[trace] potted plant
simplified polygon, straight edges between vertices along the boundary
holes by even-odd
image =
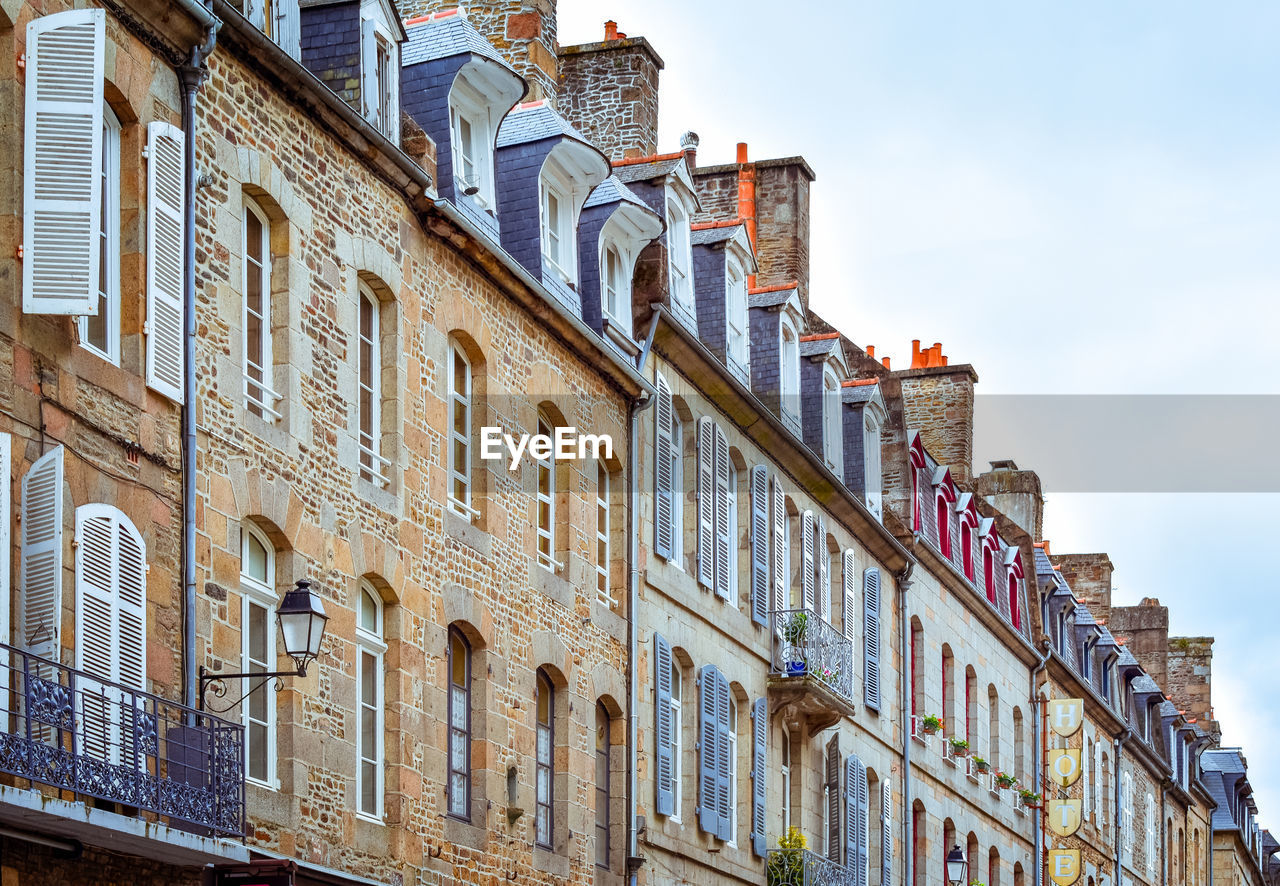
[[[973,763],[976,770],[980,773],[987,773],[990,769],[990,765],[988,761],[979,756],[973,756]]]
[[[967,740],[954,736],[949,739],[949,744],[952,754],[957,757],[964,757],[968,755],[969,751],[969,744]]]
[[[1017,780],[1014,776],[1001,772],[997,772],[995,778],[996,788],[1002,790],[1012,788],[1017,784]]]
[[[778,850],[770,854],[767,867],[769,886],[798,886],[804,882],[804,851],[807,847],[807,839],[797,827],[791,825],[785,834],[778,839]]]
[[[1023,789],[1019,791],[1019,796],[1024,806],[1031,808],[1040,808],[1042,801],[1042,795],[1028,789]]]
[[[943,722],[941,718],[931,715],[927,715],[920,722],[920,731],[925,735],[931,735],[935,734],[942,728]]]
[[[835,669],[827,667],[823,667],[820,672],[820,676],[823,681],[829,685],[836,686],[839,682],[840,672]]]
[[[802,648],[804,637],[807,629],[808,615],[805,611],[793,614],[785,626],[782,637],[787,645],[784,655],[786,667],[788,675],[802,675],[806,672],[807,668]]]

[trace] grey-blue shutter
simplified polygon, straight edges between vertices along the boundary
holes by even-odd
[[[696,479],[697,525],[697,546],[696,557],[697,579],[700,584],[710,588],[714,586],[715,492],[714,427],[710,418],[704,416],[698,420],[696,428]]]
[[[720,834],[718,806],[718,748],[720,731],[717,713],[718,681],[718,671],[712,664],[702,667],[698,678],[699,700],[698,780],[698,812],[699,827],[704,831],[713,835]]]
[[[827,859],[839,865],[841,858],[841,832],[840,761],[839,732],[833,734],[827,745],[825,765],[825,785],[827,789],[827,833],[826,837]]]
[[[750,489],[751,525],[751,589],[753,622],[767,626],[769,607],[769,488],[767,468],[763,465],[755,465],[751,471]]]
[[[864,621],[864,703],[871,709],[879,711],[881,691],[880,676],[880,574],[878,569],[872,567],[864,571]]]
[[[893,838],[891,810],[892,794],[890,785],[886,776],[881,782],[881,813],[880,817],[881,831],[881,861],[880,886],[892,886],[892,842]]]
[[[714,554],[714,589],[717,596],[728,600],[730,592],[730,570],[737,570],[737,538],[730,539],[730,499],[731,495],[730,482],[730,464],[727,437],[719,426],[714,427],[714,533],[715,537]],[[732,604],[739,605],[739,601],[735,599]]]
[[[732,841],[735,836],[732,831],[733,810],[731,806],[731,780],[736,769],[731,758],[737,742],[730,743],[729,736],[731,730],[730,717],[730,691],[727,678],[717,670],[716,677],[717,686],[716,701],[717,724],[718,728],[716,770],[718,836],[724,841]]]
[[[856,793],[857,819],[855,840],[856,844],[855,881],[859,886],[869,886],[869,793],[866,766],[854,755],[853,760],[856,765]]]
[[[672,757],[672,731],[674,727],[671,706],[672,683],[671,679],[672,663],[672,652],[669,644],[661,635],[655,634],[655,761],[656,813],[663,815],[674,816],[674,761]]]
[[[761,697],[754,702],[752,712],[753,736],[752,795],[751,840],[754,853],[761,858],[767,855],[766,823],[767,785],[767,759],[768,725],[767,700]]]
[[[845,826],[843,830],[845,866],[853,873],[851,881],[852,886],[864,886],[865,881],[860,878],[857,864],[859,857],[858,845],[859,827],[858,785],[859,759],[855,754],[850,754],[845,763],[844,806]]]
[[[671,459],[673,424],[673,403],[670,389],[664,378],[660,374],[657,378],[657,393],[655,415],[656,430],[655,439],[655,487],[654,546],[656,556],[671,559],[673,552],[674,536],[673,477]]]

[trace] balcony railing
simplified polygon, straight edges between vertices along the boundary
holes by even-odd
[[[819,682],[846,702],[854,703],[853,682],[854,653],[852,643],[846,636],[813,612],[804,610],[783,610],[774,612],[775,650],[772,672],[789,677],[807,677]]]
[[[121,804],[183,829],[216,836],[243,836],[245,831],[244,727],[163,698],[106,681],[0,643],[0,772],[87,797]]]
[[[856,886],[855,869],[846,867],[808,850],[802,849],[774,849],[768,851],[767,863],[768,886]]]

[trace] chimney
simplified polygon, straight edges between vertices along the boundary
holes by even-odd
[[[680,143],[680,150],[685,154],[686,164],[691,174],[696,167],[696,163],[697,149],[700,142],[699,136],[694,131],[687,131],[682,135]]]
[[[603,42],[561,47],[559,51],[558,111],[577,129],[613,161],[651,156],[657,152],[659,74],[665,64],[643,37],[628,38],[612,20],[604,24]]]
[[[1077,599],[1086,604],[1097,619],[1110,623],[1111,618],[1113,565],[1106,553],[1086,553],[1051,556],[1052,563],[1060,568],[1063,577],[1071,587]]]
[[[1167,671],[1169,652],[1168,619],[1168,609],[1155,598],[1143,598],[1137,606],[1112,607],[1108,627],[1114,637],[1125,640],[1125,644],[1141,665],[1162,689],[1167,688]]]
[[[1218,736],[1221,732],[1220,727],[1214,717],[1211,692],[1211,669],[1214,638],[1203,636],[1199,637],[1170,637],[1167,667],[1167,683],[1162,685],[1170,694],[1180,709],[1185,710],[1188,717],[1196,719],[1201,728],[1212,735]]]
[[[991,470],[977,477],[977,494],[1014,522],[1033,539],[1042,539],[1043,519],[1043,497],[1040,479],[1034,471],[1020,470],[1012,460],[991,461]],[[1048,555],[1048,542],[1044,546]]]
[[[736,162],[739,166],[738,175],[738,193],[737,208],[738,218],[745,222],[749,239],[754,250],[757,240],[756,199],[756,169],[748,163],[748,145],[744,142],[739,142],[736,149]],[[755,287],[754,279],[749,285]]]
[[[900,380],[906,428],[919,430],[925,446],[940,463],[951,468],[953,476],[962,483],[967,483],[972,476],[974,386],[978,379],[976,372],[969,364],[949,365],[941,352],[941,343],[936,343],[924,352],[919,351],[919,340],[912,340],[913,358],[911,368],[896,374]]]
[[[875,358],[875,345],[868,345],[865,350],[867,356],[871,358]]]
[[[464,3],[467,19],[499,52],[503,57],[529,84],[528,101],[547,100],[553,107],[557,105],[557,14],[555,1],[543,0],[476,0]],[[397,6],[402,19],[410,19],[422,15],[459,7],[459,0],[404,0]]]

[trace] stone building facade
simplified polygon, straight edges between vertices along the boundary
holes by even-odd
[[[0,446],[13,494],[3,497],[0,650],[10,691],[0,734],[0,883],[564,884],[814,883],[920,886],[939,881],[954,846],[984,886],[1043,884],[1052,851],[1076,847],[1088,886],[1267,883],[1276,842],[1259,826],[1243,753],[1215,747],[1209,638],[1171,638],[1160,606],[1114,607],[1106,555],[1049,556],[1039,478],[1008,460],[973,475],[973,369],[928,348],[897,372],[813,311],[809,281],[809,194],[817,176],[801,156],[699,166],[696,134],[659,153],[657,51],[608,22],[602,42],[560,48],[553,0],[395,5],[385,0],[81,4],[0,2],[0,41],[21,63],[1,80],[9,158],[0,212],[22,248],[1,258]],[[323,606],[326,642],[302,674],[274,621],[290,590]],[[515,437],[572,430],[611,442],[581,458],[491,449],[488,427]],[[1046,728],[1051,702],[1083,698],[1082,728],[1058,737]],[[1061,839],[1048,833],[1052,802],[1080,799],[1081,829]],[[1047,766],[1060,750],[1079,751],[1080,779],[1058,787]]]

